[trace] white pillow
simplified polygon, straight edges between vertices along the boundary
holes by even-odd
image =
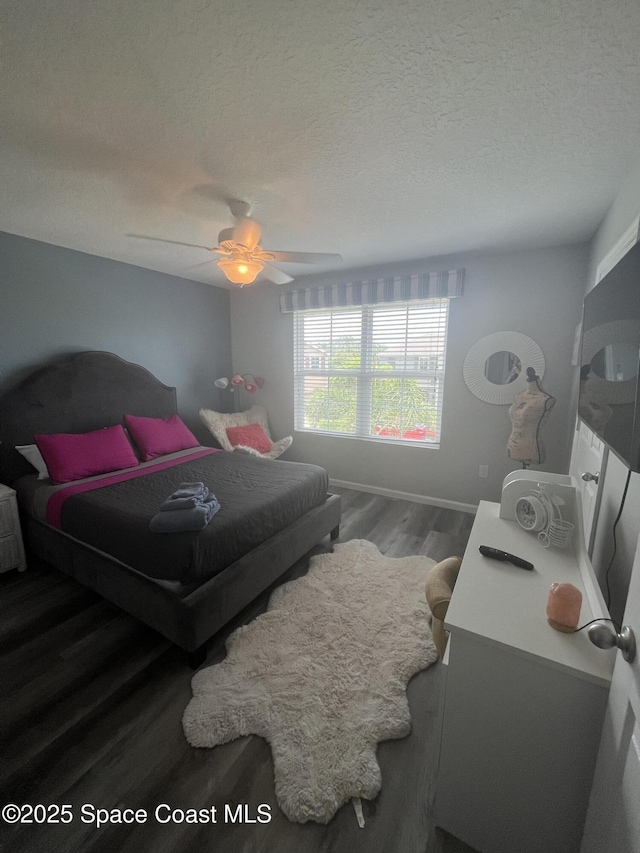
[[[50,475],[45,462],[36,444],[29,445],[17,446],[15,448],[32,466],[38,470],[38,479],[48,479]]]

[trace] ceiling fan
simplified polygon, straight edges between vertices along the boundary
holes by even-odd
[[[202,249],[223,256],[216,263],[229,281],[240,286],[253,283],[260,273],[273,283],[281,285],[294,281],[291,276],[272,265],[272,262],[282,263],[319,264],[330,262],[342,261],[341,255],[330,253],[317,253],[274,251],[265,250],[259,245],[262,229],[260,224],[250,216],[251,207],[247,202],[232,199],[228,205],[237,223],[232,227],[222,230],[218,238],[219,246],[213,247],[135,234],[128,236]]]

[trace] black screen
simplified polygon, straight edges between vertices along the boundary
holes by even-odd
[[[640,359],[640,243],[637,243],[586,296],[584,304],[579,409],[579,417],[597,433],[616,455],[633,471],[640,471],[640,420],[638,386]]]

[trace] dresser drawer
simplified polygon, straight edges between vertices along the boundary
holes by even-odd
[[[0,570],[5,571],[20,566],[21,562],[21,550],[18,538],[14,534],[0,538]]]

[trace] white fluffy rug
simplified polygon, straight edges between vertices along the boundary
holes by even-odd
[[[424,557],[386,558],[367,540],[353,540],[336,546],[334,552],[313,557],[307,575],[278,587],[271,596],[268,611],[229,636],[225,661],[197,672],[192,681],[193,697],[183,716],[184,731],[190,745],[209,748],[247,734],[258,734],[270,742],[275,768],[275,787],[279,805],[290,820],[328,822],[343,803],[354,797],[374,798],[381,788],[381,773],[375,756],[378,741],[406,736],[410,730],[410,716],[405,687],[412,676],[436,660],[424,591],[426,576],[434,561]]]

